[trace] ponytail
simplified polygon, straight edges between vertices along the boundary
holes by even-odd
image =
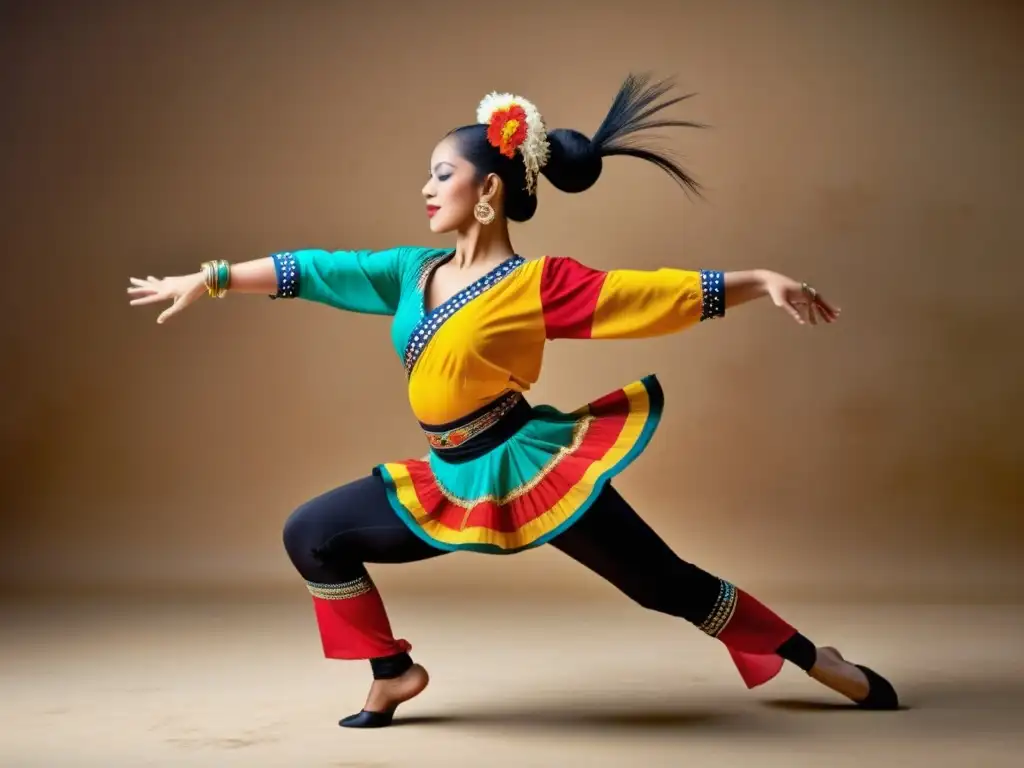
[[[609,111],[592,138],[572,129],[557,129],[548,133],[550,157],[541,173],[557,188],[566,193],[579,193],[591,187],[601,175],[604,157],[630,156],[655,164],[686,190],[700,196],[701,188],[698,182],[670,156],[639,144],[636,134],[653,129],[671,127],[702,128],[706,126],[691,121],[655,118],[661,111],[694,95],[686,94],[664,99],[675,85],[668,79],[651,84],[649,76],[630,75],[620,87]]]

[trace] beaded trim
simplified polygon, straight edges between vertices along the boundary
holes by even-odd
[[[277,281],[277,293],[270,298],[294,299],[298,296],[299,282],[299,277],[297,260],[292,252],[283,252],[272,255]]]
[[[326,600],[341,600],[354,598],[374,590],[374,585],[368,576],[362,576],[357,579],[339,584],[322,584],[306,581],[308,590],[314,597]]]
[[[404,363],[407,373],[411,375],[413,369],[426,345],[446,321],[467,303],[496,285],[526,260],[516,255],[496,267],[479,279],[454,295],[429,313],[423,313],[423,307],[421,303],[421,318],[412,331],[404,352]],[[423,301],[424,305],[426,301],[425,295]]]
[[[431,447],[438,450],[454,448],[477,436],[496,424],[522,399],[521,392],[513,391],[495,400],[492,408],[465,425],[441,432],[426,430],[424,432]]]
[[[702,294],[702,306],[701,321],[722,317],[725,315],[725,289],[724,272],[716,270],[701,270],[700,275]]]
[[[416,285],[419,290],[423,290],[426,286],[426,282],[434,267],[438,266],[454,257],[455,251],[450,251],[425,259],[420,265],[417,272]]]
[[[712,637],[716,637],[724,629],[731,619],[735,611],[737,603],[737,592],[735,586],[728,582],[720,579],[720,590],[714,606],[705,621],[698,628]]]

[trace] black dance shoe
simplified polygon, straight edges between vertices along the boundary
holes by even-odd
[[[395,708],[390,709],[382,712],[375,712],[364,710],[344,718],[339,721],[339,726],[350,728],[379,728],[388,726],[392,724]]]
[[[869,668],[858,664],[856,667],[867,676],[869,687],[869,693],[865,698],[855,703],[859,708],[870,710],[899,710],[899,704],[898,695],[890,682]]]

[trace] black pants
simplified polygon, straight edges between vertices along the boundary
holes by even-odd
[[[678,557],[611,486],[607,486],[589,510],[575,524],[551,541],[553,546],[612,584],[640,606],[687,620],[697,626],[706,620],[720,595],[721,579]],[[312,583],[331,584],[349,582],[366,575],[365,563],[408,563],[447,554],[423,541],[399,519],[389,503],[382,479],[372,475],[332,490],[305,503],[292,514],[284,527],[284,543],[289,557],[303,579]],[[814,646],[800,635],[779,649],[778,654],[808,671],[814,662]]]

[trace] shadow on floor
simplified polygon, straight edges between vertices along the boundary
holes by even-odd
[[[470,712],[396,718],[393,725],[448,725],[511,729],[532,729],[580,730],[593,732],[650,731],[722,733],[760,733],[779,730],[777,724],[769,726],[767,718],[757,712],[702,708],[691,702],[667,702],[663,700],[657,703],[645,702],[624,702],[621,708],[594,708],[590,701],[541,702],[534,706],[499,708],[483,708]]]
[[[546,729],[617,733],[625,731],[649,731],[746,735],[783,735],[820,727],[819,713],[849,713],[870,718],[873,729],[883,727],[891,733],[949,733],[952,726],[983,721],[989,732],[1017,733],[1024,708],[1024,682],[993,679],[904,681],[900,686],[901,710],[897,712],[869,712],[847,702],[815,697],[753,700],[750,705],[693,699],[623,700],[620,705],[595,707],[592,699],[541,700],[534,706],[480,707],[471,711],[396,718],[394,725],[438,725],[483,727],[502,729]]]

